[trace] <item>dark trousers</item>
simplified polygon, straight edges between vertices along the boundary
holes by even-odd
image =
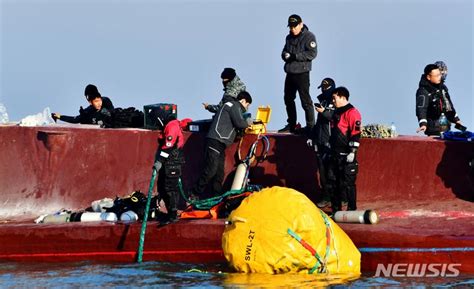
[[[288,117],[287,121],[291,128],[296,125],[297,118],[295,102],[296,96],[296,91],[299,94],[302,106],[305,112],[306,124],[307,128],[313,127],[315,123],[315,110],[313,106],[313,102],[311,98],[309,90],[310,86],[310,81],[309,72],[298,74],[291,74],[289,73],[286,75],[284,91],[284,99],[287,113]]]
[[[316,152],[316,156],[319,174],[319,182],[322,189],[322,200],[328,200],[329,202],[328,183],[328,170],[330,158],[330,155],[327,147],[322,145],[318,145],[318,151]]]
[[[356,179],[358,171],[358,164],[356,160],[351,163],[346,163],[346,155],[335,155],[337,156],[332,156],[328,166],[327,183],[328,192],[330,195],[333,213],[342,209],[342,200],[347,198],[348,204],[348,210],[357,210],[356,199]]]
[[[158,173],[158,179],[157,186],[158,192],[160,196],[163,200],[165,204],[167,210],[170,217],[175,218],[177,212],[179,201],[179,179],[182,173],[182,167],[184,163],[184,158],[181,150],[175,149],[169,153],[169,157],[164,162],[162,167]]]
[[[215,195],[222,193],[222,184],[224,179],[224,175],[225,153],[226,145],[216,140],[212,139],[207,139],[207,142],[205,152],[205,163],[204,168],[193,190],[194,194],[198,195],[202,194],[208,185],[210,185],[211,193]]]
[[[178,206],[179,200],[179,177],[174,176],[170,177],[167,171],[168,168],[165,165],[159,172],[158,177],[158,181],[157,185],[158,191],[165,204],[169,216],[176,217],[177,213]]]

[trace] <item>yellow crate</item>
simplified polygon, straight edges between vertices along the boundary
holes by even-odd
[[[271,107],[269,106],[259,106],[257,110],[256,117],[254,122],[259,122],[261,123],[256,123],[251,125],[250,127],[246,129],[245,133],[249,134],[253,134],[266,133],[266,126],[270,120],[271,112]]]

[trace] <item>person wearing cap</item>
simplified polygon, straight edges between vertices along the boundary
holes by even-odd
[[[416,93],[416,115],[418,119],[419,127],[416,132],[423,132],[429,136],[439,136],[441,133],[440,119],[444,113],[449,122],[455,123],[462,126],[460,119],[457,114],[450,97],[447,86],[444,83],[443,74],[437,64],[428,64],[425,68],[422,76],[419,82],[419,87]],[[447,66],[445,72],[446,70],[445,77],[447,74]]]
[[[106,97],[102,97],[95,85],[90,84],[86,86],[84,94],[86,98],[90,105],[85,109],[81,106],[79,110],[79,115],[74,117],[72,116],[62,115],[59,113],[52,113],[51,115],[54,121],[60,120],[66,122],[70,123],[91,124],[97,124],[103,127],[112,127],[112,115],[114,107],[110,99]]]
[[[327,169],[327,190],[330,196],[332,209],[333,214],[342,209],[342,202],[346,197],[348,203],[347,210],[357,210],[356,199],[357,194],[356,189],[356,179],[358,171],[357,152],[359,148],[359,144],[361,132],[361,117],[360,113],[353,105],[349,103],[349,91],[344,87],[338,87],[333,92],[332,96],[335,109],[331,121],[331,132],[329,142],[331,149],[331,154]]]
[[[88,84],[85,89],[84,94],[85,97],[88,102],[90,98],[94,98],[98,95],[101,96],[102,99],[103,107],[110,111],[112,111],[114,110],[114,106],[112,102],[109,97],[102,96],[101,95],[96,86],[92,84]]]
[[[289,33],[286,37],[285,44],[281,56],[284,62],[284,71],[287,73],[284,88],[284,99],[288,118],[286,126],[278,131],[281,132],[295,132],[297,117],[295,102],[296,96],[296,91],[299,94],[302,106],[305,112],[306,126],[306,132],[310,132],[315,123],[315,117],[313,105],[309,91],[310,83],[310,72],[312,68],[312,61],[317,55],[317,43],[314,35],[303,22],[299,15],[294,14],[289,17],[288,21]]]
[[[321,89],[321,94],[317,96],[318,101],[315,105],[315,110],[318,112],[316,124],[311,132],[307,141],[308,146],[315,151],[319,173],[319,180],[322,191],[320,200],[316,205],[321,208],[329,206],[330,202],[327,187],[327,170],[330,151],[329,139],[330,137],[330,123],[334,110],[334,106],[332,100],[332,94],[336,87],[335,81],[331,78],[324,78],[318,88]]]
[[[225,96],[229,96],[235,98],[236,98],[239,93],[246,90],[246,87],[239,77],[236,73],[235,69],[231,68],[225,68],[221,74],[222,83],[224,87],[224,93],[222,98],[218,105],[212,105],[207,103],[203,103],[204,108],[210,112],[215,113],[217,112],[224,102]]]

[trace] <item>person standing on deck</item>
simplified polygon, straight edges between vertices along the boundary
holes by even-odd
[[[315,151],[319,173],[319,180],[322,193],[320,200],[317,205],[320,209],[330,205],[330,198],[327,187],[327,170],[330,153],[330,146],[329,142],[330,134],[330,122],[334,109],[333,99],[332,94],[336,87],[335,81],[330,78],[324,78],[318,88],[321,88],[321,93],[317,98],[319,103],[315,103],[315,110],[318,112],[316,124],[313,129],[307,141],[308,146]]]
[[[421,77],[416,95],[416,113],[419,125],[417,132],[423,132],[429,136],[439,136],[442,131],[442,127],[440,124],[441,117],[445,116],[449,122],[462,125],[451,100],[448,89],[444,83],[443,75],[440,70],[439,66],[435,64],[429,64],[424,68],[424,73]],[[449,130],[450,123],[447,129]]]
[[[361,116],[359,112],[353,105],[349,103],[349,91],[344,87],[337,87],[333,93],[333,101],[335,108],[331,121],[331,135],[329,141],[331,148],[331,156],[328,165],[328,176],[327,185],[328,191],[331,197],[332,210],[333,214],[342,209],[342,200],[346,197],[348,204],[347,210],[357,210],[356,200],[357,196],[356,187],[356,179],[358,171],[357,152],[359,148],[359,143],[361,132]]]
[[[234,142],[237,130],[247,128],[250,124],[243,118],[242,114],[247,111],[252,101],[251,95],[245,91],[241,91],[236,98],[226,95],[224,96],[223,103],[214,116],[207,136],[207,141],[205,151],[205,155],[204,168],[197,182],[192,190],[189,194],[191,199],[197,199],[201,196],[208,185],[210,185],[213,195],[217,195],[222,193],[222,184],[224,179],[225,149]]]
[[[312,60],[316,58],[317,54],[317,43],[314,35],[303,22],[299,15],[293,14],[288,19],[289,34],[287,35],[284,47],[281,56],[285,63],[284,68],[286,75],[284,90],[284,98],[287,114],[287,125],[278,131],[295,133],[296,129],[297,115],[295,101],[297,91],[299,94],[302,106],[305,112],[306,126],[304,130],[308,135],[315,123],[315,114],[309,90],[310,84],[310,72],[312,68]]]

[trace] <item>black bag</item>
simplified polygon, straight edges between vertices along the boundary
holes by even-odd
[[[106,209],[106,212],[114,212],[119,218],[122,213],[130,210],[135,212],[138,216],[141,221],[143,219],[146,206],[147,198],[144,194],[139,191],[134,191],[130,196],[123,198],[116,197],[113,207]],[[152,212],[157,210],[157,198],[156,196],[152,198],[149,213],[149,221],[152,217]]]
[[[116,108],[113,113],[113,128],[144,128],[144,115],[142,111],[138,110],[134,107],[124,108]]]

